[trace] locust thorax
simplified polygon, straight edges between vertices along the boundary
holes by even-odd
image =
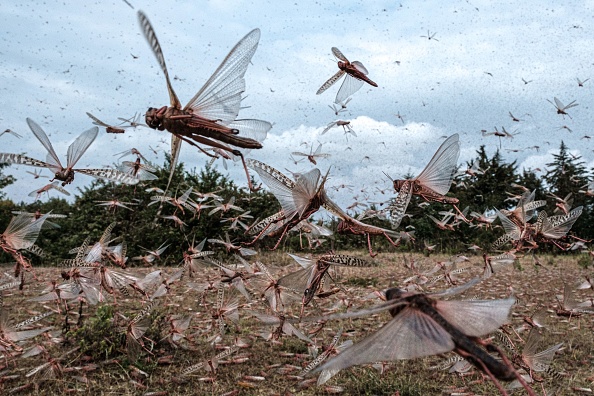
[[[164,112],[160,109],[150,107],[147,111],[145,115],[145,121],[148,126],[153,129],[157,129],[162,130],[163,128],[163,118]]]
[[[72,169],[68,168],[62,170],[55,173],[55,178],[49,181],[57,180],[55,179],[62,181],[62,186],[64,186],[73,182],[74,178],[74,172]]]
[[[395,191],[399,192],[406,180],[394,180],[393,182],[393,186],[395,190]]]
[[[348,65],[347,63],[342,61],[338,61],[338,68],[342,70],[345,70],[346,69]]]
[[[385,294],[386,298],[387,301],[396,300],[402,298],[405,293],[407,293],[408,292],[404,289],[398,288],[391,288],[387,290],[386,290]],[[399,314],[404,307],[404,306],[399,305],[389,310],[390,316],[394,317]]]

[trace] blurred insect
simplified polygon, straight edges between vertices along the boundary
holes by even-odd
[[[302,156],[307,158],[312,164],[317,165],[317,163],[316,159],[323,158],[325,159],[330,157],[331,155],[327,153],[321,153],[322,145],[320,142],[317,148],[314,153],[310,148],[310,153],[308,154],[301,152],[293,152],[290,154],[297,156]]]
[[[31,370],[25,375],[27,378],[31,377],[35,377],[38,382],[62,377],[63,371],[60,361],[64,359],[71,354],[79,350],[79,346],[73,349],[68,351],[57,358],[52,358],[46,353],[47,362]]]
[[[5,134],[11,134],[16,137],[18,138],[22,138],[22,136],[11,129],[7,129],[1,132],[0,131],[0,136],[1,136]]]
[[[45,167],[51,170],[56,176],[50,182],[57,180],[62,181],[62,186],[72,183],[74,180],[75,171],[81,173],[98,178],[106,179],[127,184],[137,184],[138,180],[117,170],[111,169],[74,169],[75,165],[93,142],[97,136],[98,132],[97,126],[82,133],[69,147],[67,153],[67,168],[63,167],[51,144],[48,137],[39,125],[29,118],[26,120],[33,133],[43,146],[47,150],[48,154],[45,162],[18,154],[0,153],[0,163],[4,162],[39,167]]]
[[[332,355],[337,355],[347,348],[353,346],[353,340],[348,340],[338,345],[338,342],[342,334],[342,327],[335,335],[329,345],[325,347],[322,353],[316,356],[314,354],[314,360],[307,365],[299,374],[299,376],[304,377],[310,372],[318,366],[325,360]],[[328,381],[331,377],[340,371],[331,369],[322,371],[322,372],[318,378],[317,384],[321,385]]]
[[[87,116],[91,118],[93,120],[93,124],[96,125],[101,126],[106,128],[106,132],[108,133],[121,134],[125,133],[124,129],[113,126],[110,125],[100,120],[99,119],[88,112],[86,112]]]
[[[223,359],[238,351],[240,347],[233,346],[221,352],[212,358],[202,362],[193,365],[184,369],[181,373],[182,376],[186,376],[191,374],[200,369],[204,369],[213,373],[216,374],[216,370],[218,366],[218,362]]]
[[[49,191],[53,189],[54,189],[68,196],[70,196],[70,194],[67,190],[60,186],[58,181],[55,181],[52,183],[47,184],[39,189],[33,191],[28,194],[29,197],[35,197],[35,200],[38,200],[45,191],[48,195],[49,198]]]
[[[19,276],[21,269],[30,270],[32,269],[30,262],[18,251],[28,249],[34,246],[44,222],[50,214],[47,214],[31,222],[31,217],[27,214],[22,214],[13,217],[4,232],[0,236],[0,249],[9,254],[16,260],[15,273],[15,277]]]
[[[52,314],[52,311],[37,315],[22,322],[15,324],[11,324],[7,312],[4,308],[0,307],[0,350],[7,351],[22,352],[23,348],[19,345],[23,341],[37,336],[51,329],[51,326],[27,330],[22,330],[25,328]]]
[[[243,210],[240,206],[234,205],[236,200],[235,196],[232,196],[227,203],[224,203],[220,201],[216,202],[214,209],[211,210],[208,214],[208,215],[212,215],[218,212],[222,215],[222,214],[232,210],[240,211],[244,211]]]
[[[135,155],[138,157],[136,158],[141,158],[143,161],[148,162],[148,161],[136,148],[132,148],[132,149],[125,150],[119,153],[115,154],[114,155],[114,156],[118,156],[119,154],[118,160],[126,156],[131,155]]]
[[[497,360],[476,345],[480,342],[479,338],[496,330],[507,321],[510,310],[516,299],[512,297],[501,300],[437,300],[433,298],[449,296],[465,290],[479,281],[476,277],[473,281],[459,287],[450,289],[440,293],[427,294],[405,291],[401,289],[393,288],[386,291],[387,302],[371,308],[357,312],[324,316],[328,319],[365,316],[388,309],[393,319],[376,332],[344,351],[321,366],[315,372],[326,370],[340,370],[351,366],[379,361],[389,361],[415,358],[443,353],[453,350],[474,365],[480,370],[488,374],[499,389],[503,389],[496,379],[509,381],[519,377],[507,359],[495,346],[489,344],[488,349],[497,350],[504,359],[504,363]],[[529,394],[534,395],[533,391],[526,386]]]
[[[555,97],[554,98],[554,103],[548,99],[546,100],[550,103],[554,105],[557,111],[557,114],[559,114],[563,116],[568,115],[570,119],[572,118],[566,111],[571,108],[578,106],[580,104],[574,103],[577,101],[575,100],[571,102],[567,105],[563,105],[563,104],[560,100]]]
[[[578,84],[579,87],[583,87],[586,82],[589,81],[590,78],[588,78],[584,80],[583,81],[578,78],[576,78],[576,80]]]
[[[145,124],[139,123],[140,118],[142,114],[140,113],[135,113],[135,115],[127,119],[125,118],[118,117],[118,119],[126,123],[129,123],[129,127],[135,128],[139,126],[148,126]]]
[[[138,360],[141,349],[147,350],[143,338],[154,343],[144,336],[152,321],[150,316],[158,301],[150,301],[141,309],[139,313],[134,316],[131,320],[127,320],[124,328],[122,328],[126,335],[126,347],[129,358],[134,361]]]
[[[339,59],[338,66],[340,70],[323,84],[316,93],[318,95],[322,93],[329,88],[344,75],[347,74],[336,96],[335,101],[336,105],[342,103],[361,88],[365,82],[375,87],[379,86],[367,77],[368,72],[361,62],[357,61],[350,62],[337,47],[332,47],[332,52],[335,57]]]
[[[104,206],[109,210],[114,210],[115,213],[115,210],[119,207],[132,211],[134,210],[125,205],[138,205],[138,203],[120,201],[116,199],[113,200],[105,201],[97,200],[99,201],[93,201],[97,203],[96,207],[97,206]]]
[[[41,175],[41,169],[38,173],[37,170],[34,170],[34,172],[29,171],[25,171],[28,173],[32,175],[34,179],[37,179],[41,177],[46,178],[49,176]]]
[[[456,204],[460,201],[456,198],[444,196],[450,189],[455,172],[460,152],[459,134],[454,134],[444,141],[433,156],[428,164],[418,176],[412,179],[398,180],[393,180],[394,189],[398,192],[398,195],[390,205],[388,209],[391,217],[391,225],[393,229],[397,228],[404,216],[412,195],[417,195],[429,202],[439,202],[453,205],[457,212],[461,214]]]
[[[285,306],[294,301],[298,301],[301,297],[299,291],[295,290],[290,286],[284,286],[280,285],[276,277],[272,275],[268,267],[259,261],[254,262],[262,274],[262,276],[254,278],[254,288],[259,291],[262,296],[266,298],[273,312],[282,312],[285,310]]]
[[[168,195],[152,196],[151,201],[148,205],[149,206],[158,202],[166,202],[176,207],[175,215],[178,209],[185,214],[184,208],[190,210],[191,212],[195,212],[195,204],[189,197],[192,192],[193,188],[191,187],[180,196],[178,197],[172,197]]]
[[[358,136],[350,125],[351,121],[338,120],[328,124],[326,128],[320,133],[320,136],[324,134],[332,128],[342,126],[346,136],[348,136],[349,133],[356,137]],[[347,140],[348,142],[348,137]]]
[[[144,248],[143,249],[149,254],[142,256],[137,256],[132,258],[132,260],[138,261],[139,260],[143,262],[144,264],[149,266],[152,265],[155,260],[155,259],[159,259],[161,258],[161,254],[170,246],[170,244],[166,245],[167,242],[165,242],[157,249],[152,251],[148,249]]]
[[[422,35],[419,37],[427,38],[429,40],[440,41],[434,37],[438,34],[436,32],[432,33],[428,30],[427,33],[427,35]]]
[[[346,213],[337,205],[332,201],[328,199],[323,205],[325,209],[341,219],[337,227],[337,232],[341,234],[346,234],[363,235],[367,237],[368,250],[371,257],[377,256],[377,252],[374,255],[371,243],[371,235],[383,235],[394,247],[398,247],[400,244],[400,235],[391,230],[383,229],[383,228],[367,224],[353,218]],[[396,239],[395,242],[392,238]]]
[[[214,238],[210,238],[206,240],[210,243],[221,244],[226,248],[227,252],[231,252],[232,251],[237,252],[244,256],[248,256],[257,254],[257,252],[251,249],[246,248],[238,245],[234,245],[230,240],[229,236],[226,232],[225,236],[225,240]]]
[[[326,254],[315,259],[307,259],[292,254],[288,254],[304,268],[287,275],[278,280],[279,285],[292,288],[299,291],[303,290],[302,300],[301,315],[303,315],[304,307],[309,304],[314,297],[322,288],[324,284],[324,280],[331,266],[364,267],[369,267],[377,264],[371,263],[361,259],[346,255]]]
[[[510,112],[508,112],[508,113],[511,118],[513,122],[517,122],[524,121],[516,117]]]
[[[156,172],[158,170],[151,165],[140,163],[140,156],[135,162],[127,161],[123,161],[119,166],[118,164],[118,169],[122,172],[132,176],[142,181],[155,180],[159,178],[152,172]]]
[[[169,182],[171,182],[179,155],[182,141],[196,147],[209,156],[198,144],[225,150],[240,158],[243,162],[250,189],[253,190],[242,152],[229,146],[247,149],[259,149],[272,125],[265,121],[251,119],[237,120],[245,87],[244,74],[257,48],[260,36],[260,29],[254,29],[241,39],[224,59],[222,63],[199,91],[183,108],[172,87],[162,51],[154,30],[146,16],[139,10],[138,17],[142,31],[150,46],[165,76],[170,99],[170,107],[150,108],[146,111],[145,120],[149,128],[168,131],[172,134],[171,143],[171,170]]]

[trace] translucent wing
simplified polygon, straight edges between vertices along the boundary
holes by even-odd
[[[302,174],[297,178],[295,186],[292,190],[292,195],[294,204],[299,215],[302,216],[309,205],[311,200],[316,194],[321,174],[320,169],[315,168],[304,174]],[[283,210],[287,213],[284,207]]]
[[[412,195],[412,183],[410,180],[406,180],[401,187],[398,195],[391,204],[388,208],[390,215],[391,226],[393,230],[394,229],[398,228],[404,216]]]
[[[38,236],[42,226],[48,215],[47,214],[34,221],[31,221],[31,217],[26,214],[22,214],[13,218],[2,235],[7,244],[14,249],[18,250],[22,249],[26,249],[32,246],[35,242]]]
[[[170,174],[167,185],[166,190],[168,190],[174,175],[177,162],[179,157],[182,141],[181,139],[174,134],[172,134],[171,139],[171,169]]]
[[[257,48],[260,37],[260,29],[254,29],[238,42],[225,58],[221,64],[205,84],[183,109],[185,110],[192,109],[195,114],[210,120],[216,120],[226,125],[235,120],[241,107],[242,94],[245,90],[245,83],[244,76],[248,66]]]
[[[294,181],[289,178],[276,169],[257,160],[250,159],[246,161],[247,166],[256,171],[278,200],[282,207],[284,215],[288,219],[292,218],[297,212],[293,196],[293,189],[296,185]]]
[[[580,206],[574,209],[566,215],[553,216],[546,218],[543,222],[542,230],[541,232],[545,237],[553,239],[558,239],[566,235],[573,225],[577,220],[582,213],[583,207]]]
[[[441,195],[446,195],[451,186],[460,152],[459,134],[454,134],[444,141],[425,168],[415,180],[416,180],[425,187],[430,189]]]
[[[96,138],[99,130],[98,127],[94,127],[82,133],[69,147],[67,153],[67,168],[73,168],[80,158],[86,151]]]
[[[58,157],[55,152],[51,143],[49,139],[41,127],[30,118],[25,118],[28,124],[33,133],[46,149],[48,153],[46,160],[48,163],[59,170],[62,170],[63,168]]]
[[[502,325],[507,322],[510,310],[517,299],[511,297],[506,299],[492,300],[438,300],[436,304],[437,311],[450,323],[456,327],[463,333],[469,336],[481,337],[495,331]]]
[[[329,88],[345,74],[344,70],[340,70],[337,72],[331,77],[320,87],[316,93],[316,95],[318,95],[322,93]]]
[[[165,61],[160,45],[153,28],[145,14],[138,10],[138,18],[143,34],[151,47],[156,58],[165,76],[170,99],[171,106],[178,109],[181,109],[181,104],[174,91],[173,90],[169,77]]]
[[[515,241],[519,240],[521,236],[521,231],[520,227],[513,222],[506,216],[498,210],[496,210],[497,215],[499,218],[507,235]]]
[[[410,307],[406,307],[394,318],[379,330],[341,353],[314,371],[319,372],[326,370],[340,370],[351,366],[380,361],[391,361],[401,359],[410,359],[442,353],[452,350],[455,346],[448,332],[427,315]]]
[[[335,101],[336,104],[339,104],[343,102],[352,95],[356,92],[363,86],[364,82],[363,80],[358,79],[354,77],[349,74],[347,74],[336,96]]]
[[[139,181],[139,179],[127,174],[117,170],[113,169],[106,168],[104,169],[75,169],[75,171],[84,174],[94,177],[113,181],[131,185],[137,184]]]
[[[228,128],[236,129],[240,131],[242,137],[249,138],[253,139],[259,142],[261,142],[265,140],[268,131],[272,128],[272,124],[266,121],[253,119],[243,119],[239,120],[236,120],[228,124]],[[245,155],[246,150],[243,150]]]
[[[332,47],[331,50],[335,57],[343,61],[348,63],[349,61],[348,60],[338,48],[334,47]]]
[[[368,74],[368,71],[363,64],[359,61],[353,61],[351,64],[359,71],[363,74],[366,75]]]

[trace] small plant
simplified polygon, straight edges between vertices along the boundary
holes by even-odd
[[[581,255],[578,260],[577,262],[578,266],[584,269],[588,269],[592,264],[592,259],[588,256],[590,255]]]
[[[80,352],[85,355],[88,355],[97,360],[107,359],[119,353],[118,350],[123,341],[122,334],[113,322],[114,310],[111,305],[102,305],[97,308],[95,315],[85,322],[83,326],[74,330],[68,332],[67,336],[77,340],[80,347]]]
[[[378,282],[377,278],[370,278],[354,277],[349,279],[345,282],[348,286],[361,287],[374,287],[376,286]]]

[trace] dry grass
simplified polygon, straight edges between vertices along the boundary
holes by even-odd
[[[188,279],[172,284],[172,290],[155,311],[155,323],[148,333],[157,342],[151,353],[143,353],[136,362],[128,358],[116,332],[102,346],[115,344],[112,357],[89,360],[88,354],[73,353],[62,362],[65,372],[61,378],[45,381],[25,377],[26,372],[47,361],[42,356],[5,360],[6,368],[0,371],[0,393],[23,386],[30,386],[18,394],[61,395],[68,392],[98,395],[135,395],[156,392],[171,395],[218,395],[235,391],[240,395],[302,394],[327,394],[333,388],[311,386],[302,389],[303,381],[291,377],[312,360],[307,344],[295,338],[283,337],[279,342],[271,342],[258,337],[264,327],[254,318],[243,314],[239,327],[231,326],[220,344],[230,346],[239,337],[250,345],[220,363],[214,383],[209,372],[199,371],[185,379],[179,375],[183,369],[218,353],[207,340],[213,332],[207,329],[211,322],[210,309],[200,305],[200,294],[187,288]],[[534,267],[529,257],[520,260],[521,269],[508,268],[470,290],[465,297],[500,298],[508,296],[511,288],[520,302],[513,308],[512,323],[517,326],[540,305],[548,307],[550,328],[541,344],[543,348],[564,341],[563,349],[555,356],[553,367],[564,374],[560,380],[553,380],[543,375],[544,382],[533,385],[537,393],[558,387],[558,394],[577,394],[571,388],[594,388],[594,315],[575,318],[558,317],[553,310],[557,307],[556,295],[562,294],[564,282],[573,284],[592,272],[579,267],[575,257],[540,257],[546,267]],[[342,387],[342,394],[392,395],[399,391],[400,395],[497,394],[497,390],[475,370],[461,377],[444,371],[430,370],[431,366],[443,360],[439,356],[422,359],[390,363],[385,366],[383,374],[369,366],[351,368],[333,377],[326,385]],[[375,290],[380,290],[396,285],[410,275],[404,267],[402,255],[383,254],[377,257],[378,267],[342,270],[338,280],[348,291],[348,296],[341,292],[308,307],[305,314],[316,315],[341,301],[352,304],[349,310],[378,302],[362,298]],[[313,338],[318,346],[327,345],[340,327],[344,330],[343,340],[350,338],[355,342],[387,321],[390,315],[380,314],[368,318],[328,322]],[[4,306],[11,320],[24,320],[32,314],[46,310],[38,303],[25,302],[29,298],[38,295],[44,282],[30,281],[23,291],[4,292]],[[163,318],[176,313],[194,314],[186,345],[189,349],[175,348],[164,339],[168,327]],[[43,343],[54,358],[80,344],[81,340],[70,335],[62,344],[51,343],[48,336],[39,337],[34,341]],[[119,297],[116,311],[129,317],[141,307],[139,300]],[[287,265],[292,261],[278,252],[262,255],[261,260],[268,265]],[[56,268],[36,269],[39,280],[59,279],[59,272]],[[472,269],[462,277],[466,279],[481,273],[483,260],[479,257],[471,257]],[[55,325],[54,336],[62,336],[60,330],[64,321],[62,315],[53,315],[42,322]],[[83,325],[90,326],[94,319],[96,307],[85,307]],[[194,282],[216,278],[219,272],[207,267]],[[575,298],[581,302],[593,297],[592,290],[578,291]],[[254,301],[249,309],[266,312],[266,302]],[[444,258],[415,256],[418,261],[429,263]],[[317,323],[300,326],[304,332],[318,327]],[[92,363],[98,366],[86,372],[79,368]],[[158,362],[157,357],[170,356],[167,362]],[[245,376],[264,377],[263,381],[251,380]],[[445,283],[436,283],[435,289],[445,289]],[[70,323],[77,321],[77,315],[72,315]],[[132,268],[132,272],[148,272]],[[214,301],[211,294],[206,301]],[[51,303],[45,306],[55,308]]]

